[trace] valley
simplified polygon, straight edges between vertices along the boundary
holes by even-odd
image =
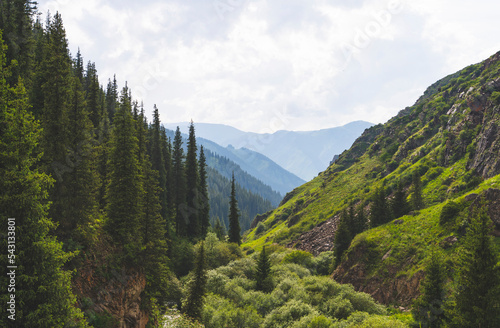
[[[248,85],[238,102],[230,98],[231,109],[225,112],[225,100],[236,95],[235,86],[222,78],[227,67],[245,69],[246,53],[217,67],[203,51],[191,58],[181,51],[178,55],[188,62],[178,68],[186,74],[160,93],[166,98],[150,107],[143,97],[157,99],[154,87],[164,72],[147,72],[141,85],[99,77],[95,62],[85,60],[80,50],[71,54],[65,24],[75,27],[73,19],[64,24],[61,13],[48,14],[44,23],[35,1],[0,1],[0,217],[2,230],[0,262],[9,273],[0,277],[2,309],[0,327],[67,328],[329,328],[500,327],[500,52],[439,79],[384,123],[373,124],[360,119],[331,128],[302,131],[280,130],[267,133],[247,132],[232,127],[227,123],[259,118],[269,106],[279,104],[295,126],[327,126],[327,122],[347,122],[352,113],[367,118],[366,105],[330,109],[329,104],[354,104],[351,99],[376,92],[373,82],[347,62],[339,72],[330,61],[305,73],[310,79],[300,80],[301,65],[282,65],[284,57],[265,68],[276,73],[293,71],[293,78],[261,78],[262,71],[239,81],[253,82],[258,94],[251,97]],[[170,122],[184,111],[206,117],[232,116],[220,123]],[[199,66],[191,65],[199,57],[203,59],[203,69],[210,72],[210,87],[202,87],[182,78],[198,78]],[[236,29],[219,40],[244,38],[249,33],[260,33],[278,26],[257,25],[259,29]],[[319,79],[322,73],[356,80],[356,88],[330,86],[341,80]],[[232,7],[232,11],[250,14],[263,4],[255,3]],[[204,43],[180,38],[173,48],[184,50]],[[373,117],[382,118],[390,110],[373,102]],[[168,14],[176,17],[193,4],[169,7]],[[277,86],[299,84],[294,92],[277,93]],[[321,58],[309,54],[295,63],[319,63]],[[202,96],[205,108],[200,112],[189,102]],[[206,26],[196,23],[187,30],[203,34]],[[126,55],[118,49],[108,57],[119,62]],[[287,40],[286,45],[304,42],[311,37]],[[311,125],[309,114],[325,121]],[[267,39],[268,49],[277,49],[273,38]],[[100,4],[106,18],[111,6]],[[147,33],[153,33],[160,25],[150,24]],[[364,90],[361,83],[372,83],[373,89]],[[126,75],[139,68],[122,68]],[[395,79],[390,85],[393,89],[402,81]],[[329,111],[339,114],[334,121]]]

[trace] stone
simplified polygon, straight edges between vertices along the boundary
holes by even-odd
[[[444,249],[447,249],[453,246],[458,240],[459,239],[455,236],[449,236],[445,238],[440,242],[440,246]]]

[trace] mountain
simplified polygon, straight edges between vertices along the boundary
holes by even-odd
[[[240,224],[242,231],[249,229],[252,221],[256,215],[264,213],[278,206],[283,197],[280,193],[274,190],[260,180],[243,169],[236,163],[224,155],[235,158],[228,150],[210,141],[201,138],[197,138],[197,143],[205,148],[205,155],[208,168],[207,173],[210,210],[210,216],[213,220],[217,216],[228,228],[228,209],[230,190],[230,178],[234,172],[236,183],[236,193],[241,213]],[[174,131],[170,130],[166,130],[167,136],[173,139],[174,135]],[[183,146],[186,147],[187,143],[187,136],[183,134]],[[285,170],[279,168],[280,173]]]
[[[315,178],[287,194],[278,208],[258,219],[252,226],[258,226],[244,237],[244,247],[259,248],[265,244],[276,243],[317,253],[335,248],[337,230],[342,222],[347,222],[347,231],[354,231],[354,220],[361,218],[359,214],[341,214],[351,207],[371,220],[362,232],[353,234],[345,252],[341,254],[333,277],[339,282],[352,284],[357,290],[369,293],[379,301],[385,303],[408,305],[419,295],[419,287],[425,274],[424,269],[433,251],[441,251],[447,277],[452,282],[458,279],[453,273],[461,266],[457,262],[474,216],[479,208],[483,208],[492,220],[492,233],[495,237],[494,250],[497,257],[500,253],[500,105],[500,52],[485,61],[465,68],[436,82],[428,88],[415,104],[402,110],[386,123],[370,127],[356,140],[350,149],[342,153],[337,160]],[[414,206],[398,206],[404,200]]]
[[[220,124],[196,123],[197,135],[203,138],[208,139],[222,146],[238,150],[242,148],[260,153],[266,156],[288,171],[305,180],[310,180],[327,167],[334,156],[349,148],[357,137],[367,128],[374,124],[362,121],[356,121],[343,126],[313,131],[289,131],[283,130],[270,134],[262,134],[250,132],[245,132],[229,126]],[[170,123],[165,125],[167,128],[174,129],[179,126],[183,132],[187,131],[188,123]]]
[[[267,157],[259,153],[246,148],[235,149],[234,147],[223,147],[216,143],[200,136],[204,129],[198,129],[198,124],[205,126],[201,123],[195,124],[198,143],[214,153],[227,158],[239,166],[244,171],[258,179],[276,191],[283,195],[292,190],[296,187],[306,182],[295,175],[284,169]],[[182,123],[173,127],[174,131],[178,125],[182,132],[182,128],[186,125]],[[231,172],[225,175],[228,178],[230,178]],[[237,130],[227,126],[228,130]],[[169,128],[171,124],[164,125]],[[276,205],[280,202],[277,200]]]

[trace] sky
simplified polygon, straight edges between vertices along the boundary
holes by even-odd
[[[44,18],[47,13],[61,13],[69,42],[70,50],[74,56],[79,48],[85,61],[95,61],[101,83],[105,86],[114,73],[121,88],[127,83],[132,91],[133,98],[143,102],[149,117],[156,103],[162,122],[197,122],[226,124],[245,131],[271,133],[280,130],[314,130],[339,126],[355,120],[383,123],[406,107],[412,105],[432,83],[469,65],[482,61],[500,50],[498,18],[500,4],[499,0],[418,0],[312,0],[93,0],[39,0],[38,8]]]

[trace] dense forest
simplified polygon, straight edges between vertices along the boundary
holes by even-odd
[[[2,255],[2,264],[13,267],[11,280],[5,275],[1,278],[2,286],[12,285],[9,293],[2,288],[2,301],[16,300],[11,307],[13,316],[9,319],[4,306],[2,313],[2,326],[30,327],[113,326],[114,317],[105,311],[96,312],[89,304],[93,302],[85,274],[91,272],[92,278],[101,282],[113,280],[113,272],[124,269],[123,280],[138,274],[143,280],[139,307],[143,313],[151,313],[158,303],[163,310],[168,301],[181,305],[181,292],[170,285],[179,284],[175,275],[183,276],[191,269],[194,256],[193,243],[204,238],[211,227],[209,217],[210,210],[206,159],[203,148],[197,146],[194,124],[191,123],[186,148],[179,130],[170,139],[161,124],[156,105],[152,111],[153,122],[147,122],[144,106],[132,99],[132,91],[125,85],[120,91],[116,78],[108,81],[106,88],[101,86],[94,62],[85,63],[80,52],[71,57],[61,16],[57,13],[42,23],[37,14],[36,3],[31,1],[2,1],[0,27],[1,165],[2,187],[0,208],[4,227],[11,226],[11,239],[2,239],[2,247],[10,253],[9,261]],[[240,234],[239,219],[240,215],[234,190],[223,202],[235,204],[235,218],[228,232]],[[219,221],[220,238],[224,239],[224,228]],[[93,292],[101,286],[92,285]],[[243,209],[251,213],[256,209]],[[268,202],[264,210],[271,208]]]

